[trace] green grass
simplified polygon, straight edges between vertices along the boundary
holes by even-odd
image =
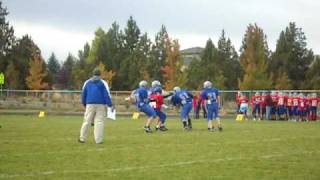
[[[248,122],[238,123],[231,120],[224,120],[224,131],[211,133],[206,131],[206,120],[195,120],[193,132],[186,132],[181,129],[181,123],[177,120],[169,120],[167,124],[169,131],[164,133],[145,134],[142,129],[144,119],[136,120],[123,119],[115,121],[106,121],[105,128],[105,142],[101,145],[95,145],[93,141],[92,128],[90,132],[89,142],[80,145],[77,141],[82,120],[80,117],[47,116],[43,121],[34,116],[0,116],[0,163],[0,179],[93,179],[212,179],[320,179],[320,123],[268,122]]]

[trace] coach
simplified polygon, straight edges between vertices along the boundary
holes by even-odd
[[[106,111],[106,105],[112,108],[112,112],[114,110],[107,82],[106,82],[100,78],[101,71],[96,67],[93,72],[93,77],[87,80],[84,84],[82,90],[82,103],[85,108],[84,120],[80,131],[80,135],[79,142],[84,143],[87,139],[88,134],[88,130],[92,123],[94,123],[94,138],[96,143],[99,144],[103,143],[104,125],[104,119]]]

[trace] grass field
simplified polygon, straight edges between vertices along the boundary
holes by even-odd
[[[77,140],[82,119],[81,117],[47,116],[43,121],[34,116],[0,116],[0,163],[0,179],[104,179],[320,179],[320,122],[306,123],[282,122],[248,122],[238,123],[231,120],[224,120],[224,131],[211,133],[206,131],[206,120],[195,120],[192,132],[182,131],[179,120],[169,120],[167,124],[169,131],[162,133],[145,134],[142,129],[143,120],[136,120],[122,119],[115,121],[106,121],[105,130],[105,144],[98,145],[94,144],[91,130],[89,140],[86,144],[79,144]]]

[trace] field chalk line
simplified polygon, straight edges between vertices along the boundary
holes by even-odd
[[[240,157],[231,157],[223,158],[212,160],[201,160],[191,161],[179,162],[167,164],[155,165],[145,166],[127,167],[113,168],[102,170],[76,170],[54,171],[47,171],[35,173],[25,174],[0,174],[0,178],[7,178],[24,177],[28,177],[47,176],[57,174],[71,174],[78,173],[76,174],[85,173],[99,173],[114,172],[118,172],[136,170],[151,169],[156,168],[177,167],[181,166],[197,164],[214,163],[229,161],[248,160],[250,160],[254,158],[263,159],[270,159],[280,157],[290,156],[294,155],[309,154],[319,153],[320,151],[302,151],[302,152],[275,154],[263,155],[259,157],[242,158]]]

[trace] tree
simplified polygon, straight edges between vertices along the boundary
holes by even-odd
[[[75,59],[72,54],[69,53],[67,58],[64,62],[61,68],[58,77],[59,75],[58,81],[61,88],[68,89],[73,89],[74,87],[74,83],[72,77],[72,70],[74,65]]]
[[[40,55],[34,52],[32,60],[29,63],[29,75],[26,79],[27,84],[29,89],[34,90],[39,90],[48,89],[48,83],[47,83],[43,81],[46,76],[47,75],[43,66],[44,61],[42,60]]]
[[[100,63],[101,61],[109,65],[110,68],[112,66],[112,62],[108,61],[105,60],[108,59],[107,49],[106,38],[106,34],[103,29],[99,27],[96,31],[95,33],[95,37],[92,43],[88,58],[88,64],[91,65],[91,69],[92,68]]]
[[[159,73],[160,69],[165,65],[165,61],[167,56],[166,51],[166,40],[167,40],[169,36],[165,26],[163,25],[162,24],[160,31],[156,34],[155,38],[155,42],[152,46],[151,55],[148,65],[148,73],[149,73],[151,78],[154,79],[158,80],[162,83],[163,79],[162,73]]]
[[[17,89],[19,86],[19,80],[20,74],[19,72],[15,66],[12,60],[7,67],[6,72],[5,70],[6,83],[6,87],[9,89]]]
[[[279,75],[275,83],[275,89],[280,90],[287,90],[292,88],[291,82],[287,74],[286,73],[286,72],[282,72],[277,73],[281,75],[280,76]]]
[[[281,32],[277,43],[275,52],[272,55],[272,59],[271,59],[269,71],[273,73],[275,82],[281,74],[285,72],[288,76],[291,82],[294,89],[304,89],[305,87],[306,73],[310,65],[314,58],[312,50],[307,49],[306,37],[304,33],[301,28],[298,28],[294,22],[291,22],[285,30]]]
[[[160,70],[163,72],[163,76],[165,80],[165,87],[168,91],[169,90],[173,89],[174,86],[179,86],[183,85],[182,82],[179,82],[179,78],[182,74],[181,67],[182,69],[183,61],[180,55],[180,46],[177,39],[172,41],[172,40],[168,38],[166,41],[167,42],[166,47],[166,53],[167,55],[166,62],[165,66]]]
[[[307,85],[306,87],[310,89],[319,90],[320,88],[320,70],[319,72],[320,66],[320,56],[316,56],[316,57],[307,73],[306,78],[307,76],[307,81],[306,85]]]
[[[7,56],[11,53],[12,47],[13,46],[15,42],[14,31],[13,27],[9,25],[9,22],[7,22],[6,17],[9,14],[6,7],[2,7],[2,1],[0,1],[0,72],[4,72],[6,68],[9,63]]]
[[[52,53],[48,60],[47,68],[48,74],[50,78],[50,81],[51,85],[56,84],[58,81],[58,74],[60,70],[60,66],[59,62],[56,57],[54,53]]]
[[[107,81],[110,88],[112,87],[112,80],[116,73],[111,70],[109,71],[106,70],[105,66],[101,61],[98,66],[99,69],[101,73],[101,78]]]
[[[219,85],[222,88],[232,89],[236,89],[238,86],[238,78],[242,76],[242,71],[238,55],[233,45],[232,44],[230,39],[225,37],[225,33],[223,29],[222,32],[218,42],[217,51],[217,61],[216,66],[220,68],[219,69],[217,74],[216,81],[219,79],[224,81],[224,83]],[[218,84],[222,82],[217,82]]]
[[[270,89],[272,86],[272,81],[267,72],[268,66],[267,62],[268,56],[268,52],[269,52],[266,40],[266,36],[264,34],[263,30],[256,25],[250,24],[247,29],[246,33],[244,37],[243,42],[241,49],[240,62],[242,67],[244,71],[244,76],[242,80],[239,79],[239,87],[241,90],[252,89]]]
[[[78,55],[78,59],[75,63],[72,69],[72,78],[74,82],[76,88],[79,89],[81,88],[86,79],[88,79],[90,72],[91,74],[92,69],[88,67],[87,63],[87,59],[89,55],[90,49],[90,47],[88,43],[87,42],[84,46],[83,50],[79,50]]]
[[[33,57],[33,53],[35,52],[39,54],[40,56],[40,51],[39,47],[35,44],[30,36],[26,35],[25,35],[21,38],[17,39],[16,43],[13,46],[11,52],[7,57],[8,60],[13,63],[16,69],[18,70],[21,77],[27,77],[29,73],[29,63]],[[27,84],[26,83],[25,78],[19,78],[18,80],[18,84],[17,89],[24,89],[28,88]],[[45,63],[42,64],[45,66]]]

